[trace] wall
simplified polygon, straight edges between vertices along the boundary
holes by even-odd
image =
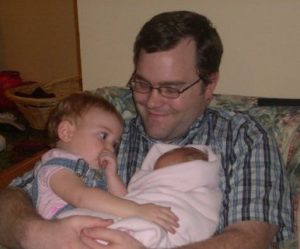
[[[63,77],[79,74],[80,70],[79,53],[76,14],[77,12],[75,4],[76,2],[72,0],[41,0],[37,1],[33,0],[0,0],[0,70],[15,70],[20,71],[21,75],[24,80],[30,80],[44,82]]]
[[[113,0],[77,0],[78,7],[82,69],[84,88],[91,89],[106,85],[125,85],[133,69],[132,58],[132,48],[134,39],[141,26],[153,15],[163,11],[184,9],[196,11],[208,16],[218,29],[223,41],[225,49],[221,71],[221,77],[217,92],[221,93],[242,94],[246,95],[296,98],[300,98],[300,84],[298,74],[300,63],[300,23],[299,19],[300,13],[300,0],[253,0],[249,1],[235,0],[150,0]]]

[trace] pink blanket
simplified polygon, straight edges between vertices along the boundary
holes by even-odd
[[[206,239],[213,235],[218,225],[221,200],[221,193],[219,189],[219,173],[220,161],[216,156],[208,147],[196,145],[191,146],[208,152],[209,158],[209,162],[201,161],[195,161],[183,163],[153,171],[153,164],[160,155],[179,146],[162,144],[158,144],[153,146],[146,157],[140,170],[134,175],[129,184],[127,198],[140,203],[145,203],[150,202],[161,205],[171,207],[172,211],[180,218],[179,222],[180,226],[175,234],[167,233],[156,225],[139,218],[126,218],[121,221],[116,222],[113,227],[130,230],[131,234],[149,248],[168,248]]]

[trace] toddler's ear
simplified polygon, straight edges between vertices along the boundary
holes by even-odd
[[[63,120],[58,126],[58,136],[61,141],[65,142],[69,142],[72,138],[75,128],[75,127],[70,121],[66,120]]]

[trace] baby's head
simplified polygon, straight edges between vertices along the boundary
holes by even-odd
[[[176,148],[169,151],[163,154],[159,157],[155,163],[154,168],[154,169],[158,169],[174,165],[175,164],[187,162],[197,160],[201,160],[208,161],[208,157],[207,153],[204,152],[193,147],[182,147],[180,148]]]

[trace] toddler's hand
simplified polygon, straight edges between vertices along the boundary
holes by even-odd
[[[174,234],[179,226],[178,220],[179,220],[177,216],[172,212],[170,207],[165,207],[153,204],[140,204],[139,213],[139,215],[146,219],[155,223],[160,226],[165,230],[169,232]]]
[[[116,169],[117,171],[116,167],[117,167],[116,157],[114,153],[107,151],[103,151],[99,156],[99,162],[100,168],[102,168],[103,169],[106,176],[116,175]]]

